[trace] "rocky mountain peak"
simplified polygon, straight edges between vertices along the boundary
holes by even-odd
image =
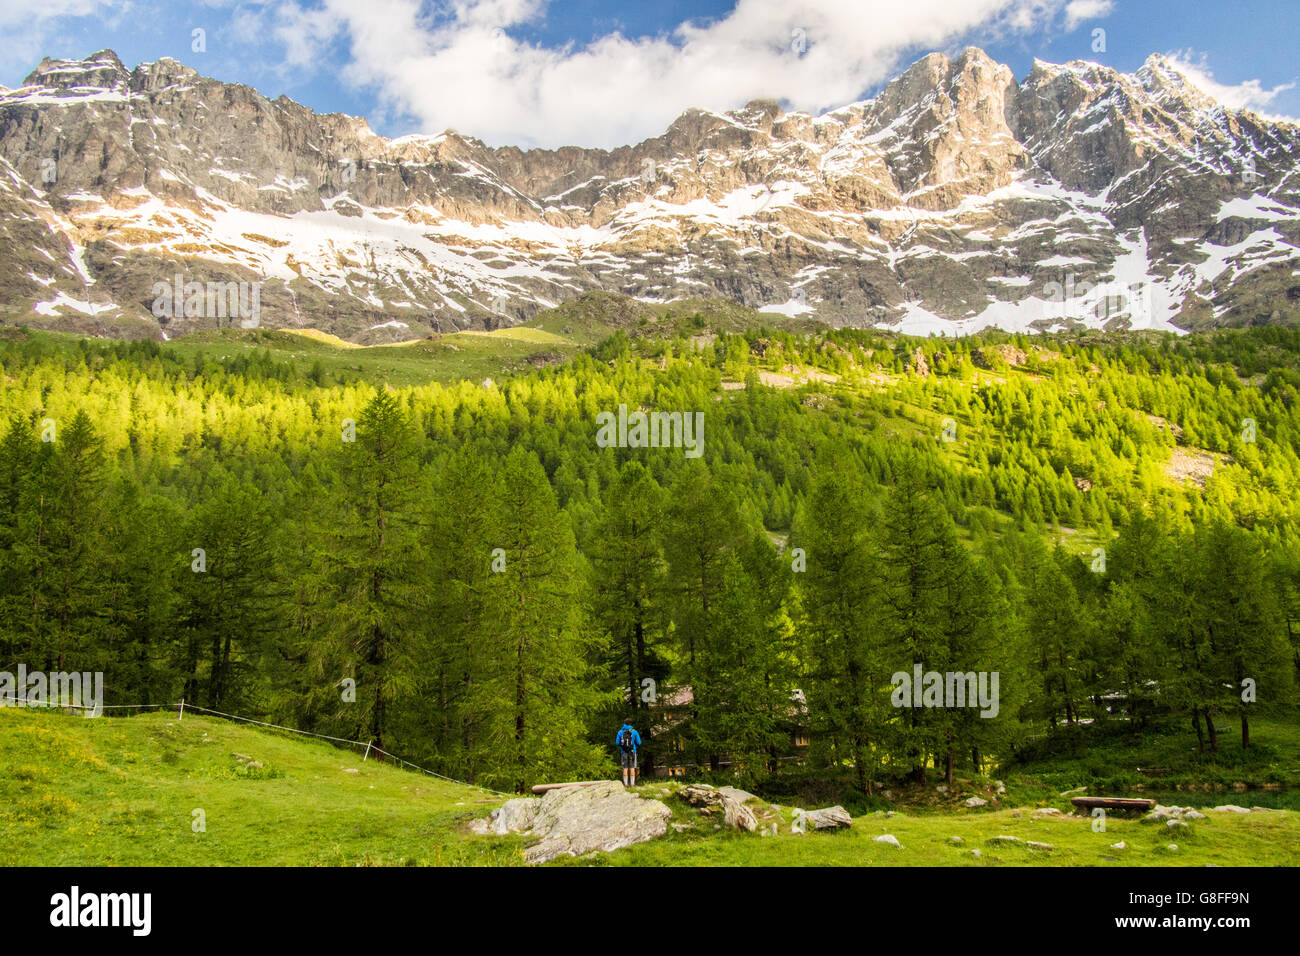
[[[785,116],[785,112],[777,101],[773,99],[755,99],[746,104],[743,108],[731,114],[744,122],[762,129],[770,133],[775,123]]]
[[[45,58],[24,80],[24,87],[39,86],[56,90],[69,90],[79,88],[90,88],[110,90],[125,86],[129,82],[130,74],[113,50],[104,49],[83,59],[59,59]]]
[[[1200,89],[1177,64],[1164,55],[1153,53],[1135,75],[1138,82],[1157,102],[1183,110],[1211,111],[1220,106],[1212,97]]]
[[[194,82],[203,78],[197,70],[186,66],[171,57],[164,57],[151,63],[141,63],[131,74],[132,89],[143,91],[157,91],[177,84]]]
[[[1003,88],[1008,83],[1015,83],[1014,73],[1007,65],[999,63],[978,47],[971,46],[964,49],[954,63],[956,71],[973,76],[978,80],[989,74]]]
[[[149,304],[152,285],[182,273],[198,281],[261,282],[262,325],[320,328],[358,342],[390,341],[467,328],[494,328],[595,289],[658,302],[711,296],[836,324],[877,325],[927,332],[1091,326],[1164,328],[1299,319],[1300,129],[1216,104],[1167,58],[1155,57],[1131,76],[1094,63],[1036,64],[1022,83],[979,48],[922,57],[875,96],[814,117],[761,98],[729,112],[688,109],[660,135],[620,149],[493,147],[456,132],[385,139],[360,117],[315,113],[304,105],[212,79],[168,57],[127,71],[110,50],[79,60],[43,60],[22,89],[0,92],[0,322],[31,320],[97,334],[168,337],[230,321],[218,315],[154,317]],[[1053,289],[1116,286],[1144,293],[1061,302]]]

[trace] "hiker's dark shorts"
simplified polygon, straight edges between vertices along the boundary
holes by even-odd
[[[636,770],[638,766],[637,761],[637,754],[634,752],[621,752],[621,768],[627,770]]]

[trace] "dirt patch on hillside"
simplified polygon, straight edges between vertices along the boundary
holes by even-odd
[[[761,383],[769,387],[786,388],[812,381],[827,383],[839,382],[839,376],[816,369],[801,369],[787,364],[780,373],[763,370],[759,370],[759,378]]]
[[[1203,488],[1219,463],[1213,453],[1199,449],[1180,446],[1174,448],[1170,461],[1166,468],[1166,474],[1178,481],[1191,482]]]

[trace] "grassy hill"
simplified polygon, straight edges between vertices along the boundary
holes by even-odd
[[[678,332],[737,332],[760,327],[785,329],[792,332],[824,331],[826,327],[818,322],[756,311],[724,300],[684,300],[669,304],[647,303],[612,293],[593,292],[543,312],[525,324],[489,331],[466,331],[390,344],[358,345],[315,329],[224,329],[194,333],[160,344],[167,353],[192,361],[200,358],[220,365],[242,355],[263,354],[278,362],[291,364],[306,376],[315,368],[328,381],[356,379],[397,388],[432,382],[498,380],[545,365],[560,364],[618,330],[640,338],[670,337]],[[83,337],[68,333],[0,325],[0,338],[8,340],[40,339],[53,350],[76,349]]]
[[[0,833],[11,865],[316,865],[510,863],[520,854],[507,844],[459,837],[459,823],[501,802],[484,791],[389,767],[323,743],[210,718],[153,713],[127,718],[86,719],[41,711],[1,708],[0,727]],[[206,832],[194,832],[194,810],[204,811]]]
[[[502,799],[478,789],[375,763],[327,744],[210,718],[162,713],[92,720],[43,711],[0,708],[0,844],[6,865],[522,865],[523,837],[477,837],[466,830],[467,821],[484,815]],[[565,862],[611,865],[1152,865],[1293,865],[1300,854],[1300,814],[1290,810],[1214,815],[1172,835],[1165,827],[1112,816],[1105,833],[1094,833],[1088,820],[1076,817],[1034,818],[1034,806],[1069,807],[1059,796],[993,811],[919,807],[887,817],[883,812],[858,817],[850,831],[803,835],[790,834],[788,806],[774,811],[783,822],[776,837],[720,831],[670,794],[676,785],[655,783],[642,789],[667,801],[682,832],[598,858]],[[1051,844],[1052,850],[986,842],[1000,834]],[[896,836],[903,850],[873,839],[886,833]],[[203,810],[205,830],[195,833],[195,810]]]

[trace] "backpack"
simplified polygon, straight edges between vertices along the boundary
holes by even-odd
[[[619,746],[622,753],[630,753],[634,751],[633,740],[633,731],[629,728],[625,728],[620,732],[619,741]]]

